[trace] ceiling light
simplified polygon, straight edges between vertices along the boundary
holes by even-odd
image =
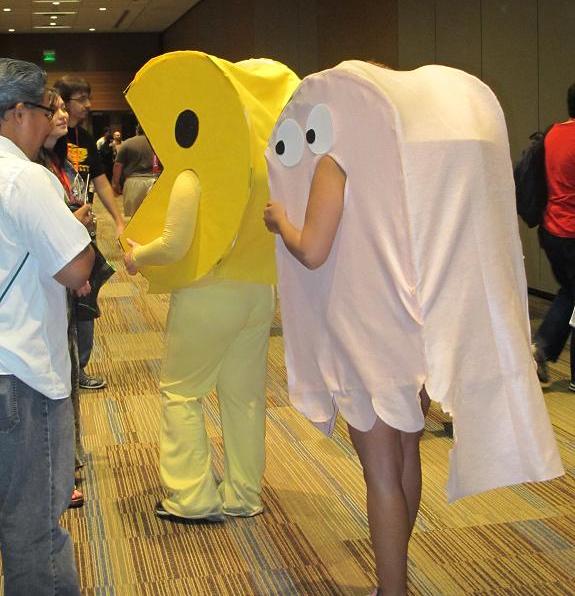
[[[8,32],[15,32],[15,29],[14,28],[10,28],[9,30],[8,28]]]
[[[51,26],[56,26],[56,23],[55,22],[51,22],[50,25]]]
[[[56,19],[58,18],[57,15],[51,15],[50,18],[52,19]]]
[[[94,28],[89,28],[89,31],[92,32],[96,31],[96,29]]]
[[[101,7],[100,6],[99,11],[105,11],[108,9],[105,7]]]
[[[59,1],[55,1],[51,3],[55,6],[57,6],[61,3]]]
[[[11,12],[12,9],[7,7],[2,9],[4,10],[2,11],[7,12]]]

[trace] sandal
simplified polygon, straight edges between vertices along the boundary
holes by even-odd
[[[68,508],[78,508],[84,506],[84,497],[81,491],[80,491],[75,487],[72,492]]]

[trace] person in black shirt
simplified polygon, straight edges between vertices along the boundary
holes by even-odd
[[[104,140],[99,146],[97,143],[99,156],[103,166],[106,175],[110,183],[112,184],[113,169],[115,157],[115,145],[111,131],[104,136]]]
[[[78,173],[88,182],[88,177],[104,206],[115,222],[117,236],[122,233],[125,225],[121,213],[116,204],[113,191],[107,178],[97,150],[96,143],[91,134],[79,125],[89,116],[91,105],[91,89],[89,83],[82,78],[71,75],[66,75],[53,84],[57,91],[64,101],[69,115],[68,142],[68,158]],[[84,370],[89,360],[92,351],[94,335],[94,320],[78,321],[78,342],[80,365],[80,387],[87,389],[99,389],[105,387],[106,381],[102,378],[88,375]]]

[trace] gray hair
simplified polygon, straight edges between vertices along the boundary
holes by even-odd
[[[36,65],[29,62],[7,58],[0,58],[0,118],[4,117],[6,111],[12,107],[17,103],[24,102],[41,103],[43,98],[46,82],[46,73]]]

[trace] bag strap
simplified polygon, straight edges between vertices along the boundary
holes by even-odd
[[[9,290],[22,268],[28,258],[30,253],[28,252],[27,252],[24,258],[18,267],[16,271],[10,280],[7,286],[2,293],[0,297],[0,302],[1,302]]]

